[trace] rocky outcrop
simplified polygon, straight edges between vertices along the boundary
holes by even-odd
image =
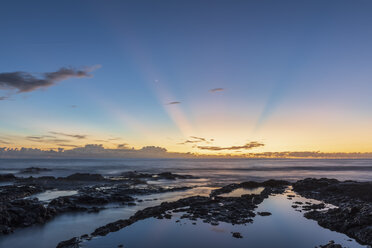
[[[303,210],[308,211],[303,215],[307,218],[316,220],[318,224],[326,228],[346,234],[362,243],[372,245],[372,183],[368,182],[363,182],[347,181],[341,182],[335,179],[329,179],[324,178],[320,179],[309,179],[301,180],[293,184],[293,189],[303,196],[323,201],[337,206],[338,207],[327,210],[319,211],[325,207],[324,204],[319,204],[311,205],[307,208],[304,207]]]

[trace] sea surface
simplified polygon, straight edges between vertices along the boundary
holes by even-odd
[[[322,177],[335,178],[341,180],[372,181],[372,159],[0,159],[0,173],[18,173],[20,168],[34,167],[51,168],[51,171],[42,172],[39,174],[23,174],[23,176],[43,176],[47,175],[60,176],[66,176],[76,172],[89,173],[97,173],[109,176],[117,175],[124,171],[157,172],[171,171],[175,173],[190,174],[223,182],[228,181],[282,179],[293,181],[308,177],[314,177],[318,178]]]
[[[115,176],[127,171],[149,172],[153,173],[169,171],[175,173],[196,175],[200,179],[180,180],[159,180],[151,183],[168,186],[194,186],[194,188],[180,192],[171,192],[136,197],[144,201],[134,206],[112,206],[98,213],[70,213],[60,215],[45,224],[16,230],[13,234],[0,237],[0,248],[21,248],[26,247],[49,248],[55,247],[60,241],[94,231],[98,227],[117,220],[128,218],[137,211],[146,207],[157,205],[164,201],[173,201],[193,195],[208,195],[213,188],[233,182],[252,180],[261,181],[269,179],[282,179],[294,181],[308,177],[324,177],[342,180],[372,181],[372,160],[329,160],[247,159],[0,159],[0,174],[13,173],[18,176],[32,177],[45,176],[67,176],[74,173],[99,173],[105,176]],[[256,216],[252,224],[242,225],[233,225],[221,222],[218,226],[212,226],[199,220],[194,223],[185,219],[177,223],[178,215],[173,216],[171,220],[146,219],[102,238],[95,238],[88,242],[83,243],[83,247],[118,247],[121,243],[127,248],[143,248],[150,247],[155,248],[218,247],[291,248],[312,248],[318,245],[325,244],[332,240],[351,248],[365,247],[345,235],[322,228],[315,221],[304,218],[302,213],[296,211],[291,206],[294,200],[307,200],[297,196],[290,201],[284,194],[270,197],[258,206],[258,211],[269,211],[273,215],[268,217]],[[76,191],[47,191],[36,196],[41,200],[47,202],[58,196],[76,194]],[[21,173],[21,170],[30,167],[50,168],[50,171],[43,171],[38,174]],[[231,234],[234,230],[242,233],[243,239],[234,239]],[[246,192],[240,190],[231,193],[239,195]],[[263,190],[258,187],[257,191]]]

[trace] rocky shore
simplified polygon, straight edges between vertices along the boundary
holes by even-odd
[[[0,235],[9,234],[13,232],[15,228],[27,227],[36,224],[41,224],[46,222],[61,213],[81,211],[84,212],[97,212],[105,208],[105,205],[109,203],[116,203],[122,205],[136,205],[134,195],[143,195],[183,190],[189,189],[186,187],[169,187],[165,188],[158,186],[148,185],[146,181],[140,181],[137,176],[138,172],[133,172],[124,177],[114,178],[106,178],[98,174],[78,173],[65,177],[56,178],[51,176],[45,177],[17,177],[12,174],[0,175],[1,181],[12,182],[11,185],[0,186]],[[36,198],[32,198],[35,194],[44,192],[48,190],[71,190],[73,189],[79,192],[75,195],[63,196],[54,199],[49,202],[41,202]],[[146,174],[150,177],[161,178],[172,180],[183,177],[191,178],[191,176],[180,175],[169,173],[161,174]],[[45,170],[32,167],[24,170],[33,172]],[[142,187],[135,187],[140,184]]]
[[[306,218],[316,220],[320,226],[345,234],[363,244],[372,245],[372,182],[339,181],[334,179],[317,179],[309,178],[292,183],[280,180],[269,180],[262,182],[249,181],[240,183],[234,183],[212,190],[209,196],[192,196],[169,202],[163,202],[159,205],[143,209],[138,211],[128,219],[122,219],[97,228],[92,233],[73,238],[59,243],[57,248],[78,247],[80,243],[98,236],[104,236],[111,232],[117,231],[147,218],[170,219],[176,215],[179,219],[175,222],[185,219],[192,221],[200,220],[214,226],[220,223],[241,224],[253,223],[256,215],[270,217],[272,213],[264,211],[260,212],[256,210],[257,206],[271,195],[285,194],[288,199],[292,201],[292,208],[303,213]],[[116,176],[105,177],[99,174],[78,173],[63,177],[42,176],[38,177],[22,177],[12,174],[6,174],[0,175],[0,182],[9,182],[9,185],[0,186],[0,234],[6,235],[11,233],[17,228],[28,227],[35,224],[43,224],[60,214],[79,211],[84,212],[97,212],[106,208],[110,203],[118,206],[135,205],[141,202],[135,196],[186,190],[190,187],[161,187],[147,182],[162,180],[184,180],[197,178],[190,175],[182,175],[165,172],[152,174],[143,172],[129,171]],[[41,201],[34,196],[38,194],[55,190],[75,190],[74,194],[57,197],[47,201]],[[244,194],[232,197],[229,193],[242,189],[248,189],[255,193]],[[34,174],[45,171],[41,168],[32,167],[21,170]],[[343,247],[331,241],[327,244],[318,247],[337,248]],[[305,201],[291,200],[296,196],[293,192],[309,200]],[[239,239],[244,238],[239,232],[231,232],[232,237]],[[312,199],[319,201],[314,203]]]
[[[321,179],[309,179],[301,180],[293,184],[293,189],[301,195],[305,197],[319,200],[337,207],[326,210],[322,210],[325,205],[316,208],[304,209],[308,211],[303,215],[307,218],[316,220],[319,225],[331,230],[337,231],[346,234],[364,244],[372,245],[372,182],[363,182],[347,181],[341,182],[337,180],[323,178]]]
[[[280,194],[284,192],[286,188],[290,183],[285,181],[270,180],[261,183],[253,182],[244,182],[240,184],[231,184],[216,190],[212,191],[209,197],[196,196],[184,198],[174,202],[164,202],[158,206],[146,208],[136,212],[131,218],[117,221],[98,228],[89,235],[87,234],[59,243],[58,248],[65,248],[78,247],[78,244],[84,240],[88,240],[97,236],[104,236],[111,232],[114,232],[126,227],[138,221],[146,219],[151,217],[161,219],[165,218],[170,219],[173,213],[183,213],[180,218],[185,218],[191,220],[201,219],[204,222],[213,225],[217,225],[221,222],[236,224],[243,224],[253,222],[252,218],[256,216],[254,209],[266,198],[272,194]],[[238,188],[256,188],[264,186],[266,188],[259,194],[248,194],[237,197],[221,197],[220,194],[224,193],[228,193]],[[232,233],[233,237],[238,238],[243,238],[239,233]],[[262,215],[271,215],[265,213]]]

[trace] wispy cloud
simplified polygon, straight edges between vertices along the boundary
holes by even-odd
[[[190,136],[190,139],[188,139],[185,141],[178,144],[186,144],[199,143],[203,142],[210,143],[206,138],[194,136]]]
[[[11,143],[2,139],[0,139],[0,144],[9,144]]]
[[[70,142],[70,140],[64,139],[58,139],[57,137],[49,135],[43,135],[41,136],[29,136],[25,137],[27,140],[35,142],[50,143],[61,143]]]
[[[228,147],[212,146],[197,146],[197,148],[204,150],[218,151],[225,150],[243,150],[241,149],[247,150],[263,146],[265,145],[263,143],[255,142],[257,141],[253,141],[251,142],[241,146],[232,146]]]
[[[167,105],[174,105],[182,103],[178,101],[175,101],[167,103]]]
[[[84,139],[88,136],[87,135],[79,134],[71,134],[60,132],[49,132],[52,134],[62,136],[74,138],[79,139]]]
[[[56,144],[59,146],[63,147],[67,147],[76,148],[80,146],[69,144]]]
[[[61,81],[66,80],[70,78],[79,78],[92,77],[91,72],[100,66],[94,66],[92,67],[83,67],[82,69],[78,69],[70,67],[64,67],[54,72],[43,73],[41,77],[38,77],[30,73],[21,71],[13,72],[8,72],[0,73],[0,90],[14,90],[18,93],[30,92],[40,88],[46,88],[54,85]],[[5,100],[10,96],[1,96],[0,100]]]
[[[213,93],[223,91],[226,89],[222,88],[212,88],[214,89],[210,89],[209,92]]]

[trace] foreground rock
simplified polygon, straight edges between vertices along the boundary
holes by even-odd
[[[334,241],[329,241],[329,243],[325,245],[320,245],[319,248],[344,248],[339,244],[335,244]]]
[[[304,209],[310,211],[303,215],[307,218],[316,220],[318,224],[326,228],[346,234],[364,244],[372,245],[372,183],[368,182],[365,183],[361,182],[347,181],[343,182],[333,179],[307,179],[299,181],[293,184],[294,190],[304,197],[320,200],[338,207],[327,210],[318,210],[324,208],[324,204],[320,204]]]
[[[261,183],[258,185],[273,185],[273,187],[268,186],[258,195],[253,194],[249,195],[243,195],[240,197],[221,197],[212,193],[210,197],[195,196],[184,198],[174,202],[164,202],[157,206],[144,209],[136,212],[133,216],[128,219],[117,221],[98,228],[90,235],[83,235],[84,237],[74,239],[74,242],[79,242],[83,239],[89,239],[96,236],[104,236],[111,232],[114,232],[126,227],[138,221],[152,217],[161,219],[164,218],[170,219],[172,217],[172,213],[179,212],[185,213],[180,218],[186,218],[190,220],[200,219],[212,225],[217,225],[221,222],[236,224],[250,223],[255,215],[253,210],[266,198],[272,194],[279,193],[283,193],[288,182],[271,180],[270,182]],[[61,242],[57,248],[64,248],[71,247]],[[257,184],[254,182],[247,182],[243,185],[251,185],[255,188]],[[225,190],[234,188],[236,184],[226,186]],[[241,234],[232,234],[237,238],[241,238]]]
[[[144,186],[140,188],[133,187],[139,182],[131,180],[113,180],[107,179],[99,174],[78,173],[65,177],[56,178],[54,177],[42,177],[36,178],[32,177],[24,178],[18,178],[11,174],[7,175],[3,175],[3,179],[16,181],[14,185],[0,186],[0,234],[8,234],[14,231],[15,228],[26,227],[36,224],[44,223],[59,214],[69,212],[83,211],[86,212],[97,212],[105,208],[105,204],[114,203],[122,205],[135,205],[133,195],[141,195],[186,190],[190,187],[180,187],[166,188],[148,185],[144,182]],[[47,202],[41,202],[35,198],[30,198],[35,194],[40,193],[52,189],[67,190],[72,189],[77,190],[79,194],[59,197]],[[35,170],[32,166],[31,170]]]

